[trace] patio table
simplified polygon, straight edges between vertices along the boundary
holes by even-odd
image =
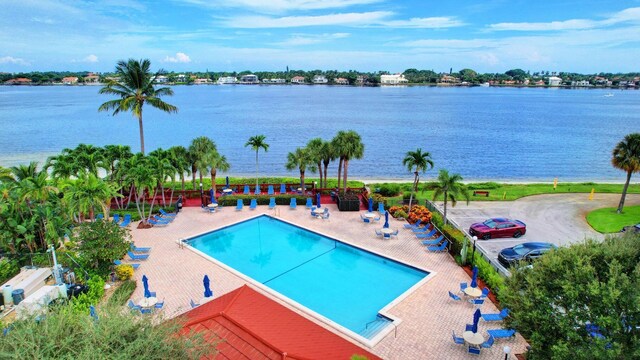
[[[463,291],[466,295],[476,298],[481,296],[482,295],[482,291],[480,288],[474,287],[468,287],[463,290]]]
[[[463,336],[464,340],[471,345],[478,346],[484,343],[484,337],[479,333],[474,333],[470,331],[464,331]]]
[[[144,308],[148,308],[153,307],[157,304],[157,298],[155,297],[151,297],[147,298],[144,298],[139,301],[138,305]]]
[[[394,233],[395,231],[394,229],[388,228],[382,228],[381,231],[383,234],[388,234],[390,235]]]

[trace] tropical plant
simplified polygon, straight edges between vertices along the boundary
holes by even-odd
[[[256,188],[259,184],[258,176],[259,172],[258,153],[261,148],[266,152],[268,151],[269,145],[266,141],[266,137],[263,135],[256,135],[249,138],[249,140],[245,143],[245,147],[249,147],[256,152]]]
[[[184,193],[185,190],[185,173],[190,175],[191,171],[191,163],[189,157],[189,151],[185,147],[181,146],[173,146],[167,150],[170,154],[170,160],[177,174],[181,181],[181,188]],[[171,198],[173,198],[173,190],[172,192]]]
[[[230,169],[230,165],[227,161],[226,156],[219,154],[217,150],[215,152],[210,154],[209,162],[210,164],[210,171],[212,188],[214,195],[217,191],[216,184],[216,176],[218,170],[226,172]]]
[[[464,198],[468,204],[470,200],[470,195],[464,184],[460,181],[464,179],[458,174],[450,174],[446,169],[441,169],[436,182],[432,185],[434,192],[433,200],[435,200],[442,196],[444,200],[444,207],[443,216],[445,226],[447,223],[447,204],[449,200],[454,208],[457,203],[459,197]]]
[[[322,155],[322,149],[325,142],[320,138],[314,138],[309,141],[306,146],[306,149],[309,155],[309,156],[316,165],[316,167],[319,173],[319,187],[323,188],[324,184],[323,180],[322,163],[323,160]]]
[[[128,229],[122,228],[116,224],[110,221],[97,221],[95,222],[85,222],[76,227],[72,237],[78,245],[77,249],[81,262],[84,267],[96,270],[100,274],[105,275],[109,272],[114,260],[121,259],[131,247],[131,237]]]
[[[408,151],[403,161],[403,165],[407,167],[408,171],[413,171],[414,175],[414,180],[411,194],[409,202],[409,208],[413,207],[412,206],[412,202],[414,193],[418,190],[419,178],[420,172],[425,173],[429,168],[433,168],[434,165],[429,152],[422,152],[422,148],[419,148],[414,151]]]
[[[332,141],[332,143],[335,153],[340,158],[340,162],[338,170],[338,187],[340,187],[340,180],[341,168],[343,171],[343,191],[346,193],[348,176],[348,167],[350,159],[361,159],[364,155],[364,145],[359,134],[352,130],[347,131],[339,131]]]
[[[123,145],[105,145],[102,151],[102,155],[106,166],[105,167],[107,171],[107,175],[111,181],[115,181],[115,174],[116,166],[119,162],[127,159],[132,157],[133,155],[129,146]]]
[[[113,95],[120,98],[108,101],[104,103],[99,107],[98,111],[113,111],[113,115],[123,112],[131,112],[134,117],[138,119],[140,137],[141,153],[145,154],[145,148],[142,112],[145,103],[155,108],[168,113],[175,113],[179,110],[174,106],[162,101],[160,97],[173,95],[173,91],[168,87],[154,88],[154,83],[159,75],[163,74],[164,70],[160,70],[153,75],[150,70],[150,62],[148,59],[140,60],[130,59],[127,61],[121,60],[117,63],[115,71],[115,77],[107,82],[105,86],[100,89],[99,93]]]
[[[315,172],[317,169],[313,156],[309,150],[305,148],[298,148],[293,152],[289,152],[287,156],[287,161],[285,165],[287,170],[291,170],[298,169],[300,173],[300,185],[303,190],[304,188],[304,183],[305,173],[307,169],[312,172]]]
[[[331,142],[323,141],[322,147],[319,150],[319,154],[322,161],[323,169],[324,184],[322,184],[322,188],[328,188],[327,178],[328,172],[328,167],[331,161],[334,161],[336,158],[335,152]],[[319,167],[319,171],[321,171],[320,169]]]
[[[103,213],[106,218],[109,218],[109,212],[112,198],[123,196],[118,191],[117,184],[107,182],[102,180],[92,173],[79,173],[77,180],[68,180],[62,187],[64,194],[63,202],[76,220],[81,221],[86,214],[93,222],[97,210]]]
[[[155,187],[158,181],[154,176],[153,172],[150,168],[148,159],[140,153],[130,160],[134,165],[129,168],[127,179],[127,181],[131,183],[134,190],[137,211],[144,225],[148,225],[148,219],[145,215],[145,193],[148,192],[149,194],[153,193],[155,198]],[[150,218],[153,206],[151,206],[149,216]]]
[[[134,274],[134,270],[132,265],[128,264],[120,264],[115,267],[115,273],[118,279],[122,281],[125,281],[131,279]]]
[[[207,137],[201,136],[193,139],[189,147],[189,152],[192,165],[193,189],[196,190],[196,172],[199,174],[200,184],[203,184],[203,174],[209,172],[209,160],[217,151],[215,143]]]
[[[149,153],[149,159],[152,170],[154,173],[154,175],[158,181],[158,186],[160,189],[162,196],[162,203],[165,208],[166,206],[166,200],[164,188],[165,183],[168,179],[172,179],[176,171],[171,162],[170,154],[166,151],[160,148],[159,148]]]
[[[612,160],[612,165],[616,168],[625,171],[627,174],[620,201],[617,209],[617,213],[621,213],[624,207],[625,200],[629,184],[633,173],[640,172],[640,133],[633,133],[625,136],[623,140],[617,144],[613,151]]]

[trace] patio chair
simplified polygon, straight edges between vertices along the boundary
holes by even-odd
[[[427,249],[428,251],[435,252],[439,252],[446,251],[448,243],[448,241],[446,240],[439,246],[428,246]]]
[[[373,218],[373,221],[378,222],[382,219],[381,218],[380,216]]]
[[[383,233],[383,238],[391,238],[391,233]]]
[[[424,226],[415,228],[411,228],[412,231],[417,234],[426,233],[429,231],[433,230],[433,224],[429,223],[425,225]]]
[[[174,218],[178,215],[175,213],[169,213],[164,210],[165,209],[160,209],[159,211],[162,216],[165,217],[169,218],[170,217]]]
[[[125,227],[129,225],[131,221],[131,214],[125,214],[124,216],[124,220],[118,225],[121,227]]]
[[[325,211],[321,216],[323,220],[328,220],[330,216],[330,213],[327,211]]]
[[[424,245],[437,245],[443,240],[444,236],[445,235],[442,235],[436,239],[430,240],[423,240],[422,243]]]
[[[192,298],[190,301],[190,304],[193,309],[194,308],[200,306],[200,304],[194,302]]]
[[[154,291],[149,291],[150,296],[148,297],[157,297],[156,294],[156,292]]]
[[[377,236],[383,236],[383,232],[382,234],[381,230],[377,229],[376,228],[375,233]]]
[[[162,302],[160,302],[156,303],[154,307],[157,309],[162,309],[164,305],[165,301],[164,298]]]
[[[480,297],[481,298],[486,298],[488,295],[490,291],[487,287],[485,287],[482,289],[482,293]]]
[[[133,260],[144,260],[148,259],[149,255],[150,254],[135,254],[131,251],[128,251],[127,253],[129,257]]]
[[[481,349],[470,345],[468,348],[468,353],[472,354],[473,355],[480,355],[481,353]]]
[[[243,194],[246,195],[250,195],[250,187],[248,185],[244,185],[244,189]]]
[[[243,207],[243,203],[242,199],[237,199],[237,204],[236,209],[237,211],[241,211]]]
[[[151,250],[151,247],[137,247],[132,243],[130,247],[132,251],[136,252],[147,253]]]
[[[275,194],[274,191],[273,185],[268,185],[268,195],[273,195]]]
[[[500,313],[492,314],[481,314],[481,318],[485,321],[489,322],[490,321],[501,321],[508,316],[509,312],[509,308],[503,308]]]
[[[448,293],[450,298],[456,301],[460,301],[462,300],[459,296],[454,294],[450,291]]]
[[[307,198],[306,205],[305,203],[306,208],[310,208],[309,209],[313,207],[312,199],[311,198]]]
[[[114,214],[113,221],[116,225],[117,224],[120,222],[120,215],[118,214]]]
[[[460,283],[460,292],[463,293],[464,293],[464,291],[468,286],[469,285],[465,282],[461,282],[463,283]]]
[[[397,228],[395,231],[390,234],[390,235],[395,236],[397,236],[399,234],[399,230]]]
[[[149,223],[155,226],[165,226],[170,225],[168,224],[170,223],[166,222],[157,221],[153,219],[149,219],[148,222]]]
[[[270,208],[268,209],[274,209],[276,206],[275,198],[273,197],[271,197],[269,203],[268,207]]]
[[[422,221],[420,218],[416,223],[412,224],[405,224],[404,227],[405,228],[409,229],[414,228],[418,228],[420,225]]]
[[[491,348],[493,345],[495,340],[493,336],[489,335],[489,338],[481,345],[483,349],[484,348]]]
[[[479,307],[483,305],[485,300],[484,298],[477,298],[473,299],[470,299],[468,300],[470,304],[477,306],[475,307]]]
[[[150,314],[152,313],[152,309],[146,308],[140,308],[140,313],[143,314]]]
[[[257,200],[255,199],[251,199],[250,206],[250,210],[255,210],[257,207]]]
[[[104,219],[104,215],[101,213],[99,213],[96,217],[96,221],[100,220],[100,221]]]
[[[254,191],[254,195],[261,195],[261,189],[260,185],[259,185],[255,187]]]
[[[492,330],[487,330],[487,333],[491,336],[496,339],[503,338],[510,338],[515,337],[515,335],[516,331],[512,329],[490,329]]]
[[[170,218],[163,218],[156,215],[154,215],[150,218],[158,222],[162,222],[169,223],[173,221],[173,218],[169,219]]]
[[[469,331],[473,332],[473,324],[466,324],[465,327],[465,331]]]
[[[382,216],[385,212],[384,204],[383,202],[379,202],[378,207],[378,211]]]
[[[118,260],[114,260],[113,264],[117,266],[120,265],[131,265],[133,268],[135,270],[139,268],[140,264],[134,263],[123,263],[122,261]]]
[[[137,305],[131,300],[129,300],[127,304],[130,310],[135,311],[139,311],[141,308],[141,306]]]
[[[419,239],[428,238],[430,238],[432,237],[436,234],[437,230],[437,229],[433,228],[430,232],[426,233],[418,233],[414,235]]]
[[[459,344],[464,345],[465,341],[464,342],[464,338],[460,337],[457,337],[454,330],[452,330],[452,338],[455,344]]]
[[[296,198],[291,198],[290,201],[290,209],[295,210],[297,206],[297,202]]]
[[[281,194],[285,194],[286,192],[286,188],[285,184],[281,184],[280,186],[280,190],[279,193]]]
[[[364,223],[369,223],[371,222],[369,218],[366,217],[361,214],[360,215],[360,216]]]

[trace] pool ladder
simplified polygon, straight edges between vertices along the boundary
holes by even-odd
[[[280,208],[276,206],[274,209],[274,217],[280,217]]]

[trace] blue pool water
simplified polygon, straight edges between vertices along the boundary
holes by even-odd
[[[368,323],[376,320],[378,311],[425,277],[428,273],[359,249],[267,216],[261,216],[256,218],[187,240],[189,245],[229,266],[308,308],[357,333],[367,337],[365,329]]]

